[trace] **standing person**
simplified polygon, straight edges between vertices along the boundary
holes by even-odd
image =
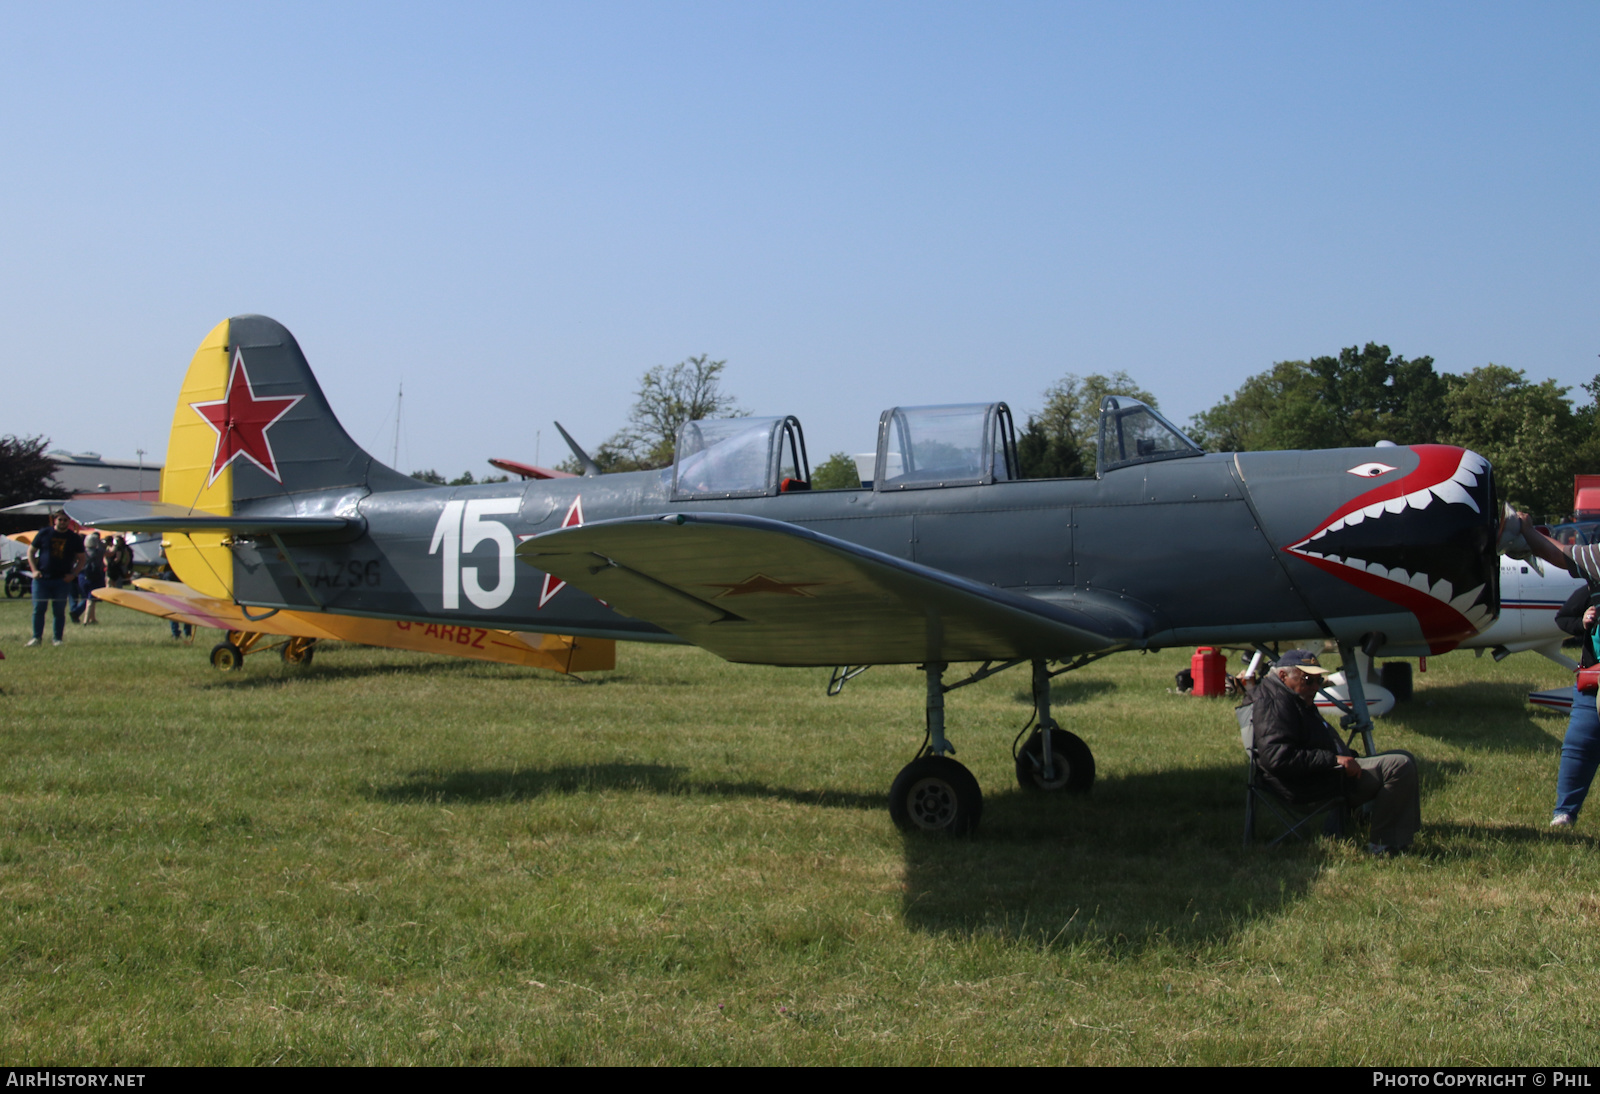
[[[175,640],[182,638],[192,643],[193,631],[193,625],[187,622],[182,623],[180,632],[180,622],[175,619],[170,619],[171,636]],[[172,568],[168,559],[164,545],[161,549],[159,560],[161,569],[157,575],[159,580],[176,582],[178,578]]]
[[[95,590],[104,587],[106,582],[106,547],[98,532],[91,532],[85,541],[86,564],[78,578],[79,586],[84,605],[82,624],[92,625],[97,623],[96,613],[97,602],[93,595]]]
[[[1557,798],[1550,823],[1551,828],[1570,828],[1575,824],[1600,764],[1600,715],[1597,711],[1596,695],[1583,693],[1575,688],[1568,726],[1563,741],[1557,785]],[[1581,645],[1580,666],[1587,667],[1600,661],[1595,645],[1600,639],[1596,626],[1600,613],[1592,602],[1591,588],[1587,584],[1576,589],[1556,615],[1557,626],[1578,639]]]
[[[52,514],[50,526],[36,534],[29,548],[28,559],[33,589],[33,636],[26,646],[41,646],[47,606],[51,606],[53,617],[53,645],[61,646],[64,636],[67,601],[76,577],[88,561],[83,539],[71,530],[71,521],[64,512],[58,511]]]
[[[1571,575],[1584,578],[1587,583],[1572,594],[1556,615],[1557,626],[1581,640],[1580,667],[1598,663],[1596,624],[1600,614],[1592,603],[1594,591],[1600,590],[1600,545],[1560,544],[1539,532],[1527,514],[1516,512],[1507,507],[1500,524],[1499,549],[1513,557],[1524,558],[1532,556],[1565,568]],[[1574,826],[1600,763],[1600,721],[1595,696],[1575,690],[1558,773],[1557,800],[1550,823],[1551,828],[1569,828]]]
[[[123,536],[113,536],[107,549],[106,562],[106,582],[110,587],[119,588],[126,584],[131,575],[132,554]]]

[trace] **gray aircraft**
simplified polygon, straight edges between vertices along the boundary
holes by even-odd
[[[204,594],[230,597],[249,613],[285,609],[631,640],[695,643],[735,663],[835,667],[834,687],[865,665],[916,664],[927,674],[926,743],[892,783],[889,811],[901,828],[965,834],[978,824],[983,798],[945,733],[944,695],[1014,665],[1031,664],[1038,729],[1015,753],[1018,781],[1030,790],[1087,790],[1095,772],[1089,747],[1050,717],[1049,679],[1119,650],[1325,637],[1371,655],[1440,654],[1485,629],[1500,613],[1495,501],[1488,461],[1462,448],[1438,445],[1273,453],[1207,454],[1148,406],[1120,395],[1103,401],[1095,475],[1050,481],[1019,479],[1012,415],[1004,403],[891,408],[880,415],[874,478],[859,489],[812,491],[801,425],[793,416],[697,421],[683,427],[671,468],[494,484],[432,487],[384,466],[357,446],[336,420],[291,333],[266,317],[242,316],[218,324],[195,354],[176,409],[160,503],[71,501],[67,511],[84,525],[165,534],[178,576]],[[955,662],[982,666],[948,683]]]

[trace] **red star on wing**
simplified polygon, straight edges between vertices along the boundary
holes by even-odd
[[[276,481],[282,482],[266,431],[287,413],[304,395],[255,398],[240,349],[236,347],[226,394],[221,400],[189,404],[218,434],[208,485],[212,485],[224,468],[243,455]]]

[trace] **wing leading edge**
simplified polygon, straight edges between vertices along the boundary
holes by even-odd
[[[1141,645],[1158,627],[1146,611],[1119,597],[1083,592],[1049,602],[978,583],[780,521],[728,514],[676,514],[605,521],[544,533],[522,544],[517,553],[526,561],[628,614],[655,624],[730,661],[795,666],[945,662],[1022,658],[1061,658],[1085,652]]]

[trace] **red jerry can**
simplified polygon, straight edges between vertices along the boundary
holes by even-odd
[[[1199,647],[1193,654],[1191,660],[1191,668],[1194,684],[1192,694],[1197,697],[1218,697],[1225,694],[1226,668],[1226,657],[1224,653],[1212,647]]]

